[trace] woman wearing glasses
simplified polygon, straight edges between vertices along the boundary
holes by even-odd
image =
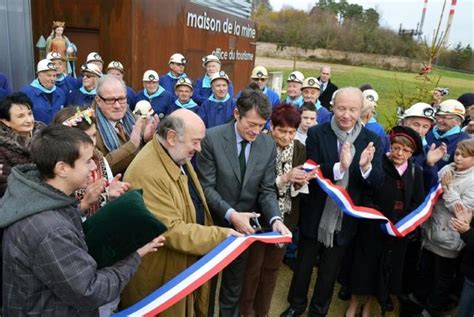
[[[350,285],[352,290],[351,301],[345,316],[356,316],[358,301],[357,295],[369,296],[362,309],[362,316],[366,317],[370,316],[373,305],[378,300],[384,315],[387,308],[387,303],[391,294],[401,294],[403,266],[406,249],[408,242],[408,238],[393,237],[382,231],[379,222],[371,221],[365,221],[360,223],[355,242],[354,255]],[[422,151],[422,144],[420,136],[412,128],[397,126],[390,131],[390,152],[383,157],[382,165],[385,176],[384,182],[374,191],[366,194],[367,206],[371,206],[385,215],[394,224],[418,207],[424,200],[423,177],[421,168],[410,161],[411,157]]]
[[[91,105],[96,95],[96,88],[98,79],[102,76],[100,69],[94,64],[84,64],[81,68],[82,82],[82,86],[72,92],[69,98],[69,105],[84,107]]]

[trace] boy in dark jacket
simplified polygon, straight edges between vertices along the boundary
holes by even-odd
[[[33,141],[31,152],[32,159],[36,166],[30,165],[15,166],[9,178],[7,190],[0,204],[0,227],[5,229],[3,241],[3,314],[9,316],[35,315],[48,316],[98,316],[98,307],[117,298],[136,270],[140,262],[140,257],[162,245],[162,238],[155,239],[124,259],[111,266],[98,270],[95,260],[89,255],[82,228],[78,204],[73,195],[74,191],[87,186],[91,173],[97,168],[92,158],[94,148],[91,138],[81,130],[59,125],[45,128]]]

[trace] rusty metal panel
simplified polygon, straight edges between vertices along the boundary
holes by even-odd
[[[136,90],[142,88],[142,73],[148,69],[155,69],[160,74],[168,72],[168,59],[171,54],[179,52],[186,56],[188,60],[186,71],[193,80],[205,73],[200,61],[204,55],[215,54],[222,60],[222,67],[232,78],[236,92],[248,83],[255,56],[256,34],[256,26],[254,22],[235,15],[238,10],[245,13],[245,1],[226,1],[234,3],[229,5],[235,12],[231,14],[195,3],[197,1],[181,0],[172,1],[164,0],[41,0],[36,0],[32,2],[33,38],[37,39],[42,33],[46,37],[51,31],[52,20],[61,20],[66,22],[65,35],[78,46],[78,64],[82,64],[88,53],[93,50],[98,51],[107,63],[113,60],[120,60],[126,69],[124,80]],[[36,61],[39,53],[35,52]]]

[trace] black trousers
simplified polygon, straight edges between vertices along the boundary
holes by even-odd
[[[433,316],[440,316],[449,301],[448,300],[452,284],[455,278],[459,260],[440,256],[426,249],[422,250],[419,275],[415,289],[415,297],[425,303],[425,309]]]
[[[326,316],[329,309],[336,280],[342,264],[346,248],[345,246],[335,246],[331,248],[327,248],[317,241],[306,239],[302,236],[300,237],[298,248],[295,273],[292,278],[288,299],[291,307],[301,314],[305,311],[308,303],[308,291],[315,260],[318,253],[320,254],[320,260],[317,278],[313,294],[309,306],[309,316],[313,317],[320,316]]]
[[[244,276],[249,252],[245,251],[223,270],[219,297],[219,317],[240,317],[239,306],[239,302],[244,280]]]

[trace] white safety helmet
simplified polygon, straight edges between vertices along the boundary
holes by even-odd
[[[143,77],[143,81],[159,82],[159,77],[157,72],[153,70],[147,70],[146,72],[145,70]]]
[[[53,70],[56,71],[57,69],[53,62],[51,60],[47,59],[41,59],[37,64],[37,69],[36,73]]]
[[[89,62],[97,61],[103,64],[104,64],[104,62],[101,56],[96,52],[93,52],[89,53],[86,59],[86,63],[91,63]]]
[[[426,103],[420,102],[414,104],[403,112],[402,119],[405,119],[411,117],[419,117],[426,118],[433,121],[435,120],[434,113],[435,115],[435,109],[430,105]]]
[[[453,99],[449,99],[440,103],[439,106],[438,110],[436,114],[443,115],[454,115],[458,116],[463,120],[464,120],[465,112],[465,108],[463,104],[457,100]]]
[[[172,63],[181,64],[186,64],[186,59],[183,55],[179,53],[176,53],[172,55],[171,56],[168,64]]]
[[[218,57],[217,57],[214,55],[208,55],[202,58],[202,65],[205,69],[206,64],[210,62],[215,62],[219,64],[221,64],[221,62]]]
[[[122,73],[124,73],[124,68],[121,62],[117,61],[111,61],[108,65],[106,69],[106,71],[107,71],[111,69],[115,69],[121,72]]]
[[[257,66],[255,67],[254,67],[251,74],[251,78],[253,79],[262,78],[267,79],[268,77],[268,73],[267,69],[263,66]]]
[[[299,71],[294,71],[290,73],[288,77],[287,82],[296,82],[302,84],[305,78],[303,74]]]
[[[187,77],[183,77],[178,79],[175,85],[175,89],[179,87],[180,86],[187,86],[191,88],[192,91],[193,89],[192,81]]]

